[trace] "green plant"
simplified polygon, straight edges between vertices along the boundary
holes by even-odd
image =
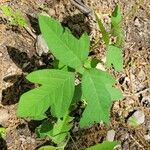
[[[118,143],[115,141],[114,142],[104,141],[103,143],[99,144],[97,144],[88,148],[84,149],[87,150],[113,150],[114,148]],[[57,147],[51,146],[44,146],[39,149],[40,150],[62,150],[62,149]]]
[[[0,127],[0,138],[4,138],[6,134],[6,129],[2,127]]]
[[[38,136],[43,137],[48,136],[58,147],[47,146],[40,149],[64,149],[65,146],[70,136],[69,131],[72,127],[72,123],[73,118],[69,116],[70,112],[72,111],[71,106],[76,104],[78,101],[82,101],[86,105],[80,120],[80,126],[81,128],[89,126],[102,121],[109,124],[109,114],[113,101],[123,98],[120,91],[114,87],[116,82],[114,78],[108,73],[104,71],[95,68],[98,62],[93,59],[88,59],[90,45],[90,41],[89,36],[85,33],[78,39],[74,37],[71,33],[68,28],[63,28],[59,22],[50,17],[46,16],[39,16],[39,24],[42,35],[47,43],[50,50],[57,60],[55,64],[56,68],[54,69],[46,69],[35,71],[26,76],[26,79],[33,83],[36,83],[37,87],[36,88],[25,93],[21,96],[18,107],[17,114],[20,117],[29,117],[35,120],[45,120],[36,130]],[[50,122],[46,114],[48,113],[54,117]],[[75,79],[77,78],[82,81],[75,86]],[[108,46],[108,36],[106,36],[107,40],[104,40]],[[109,50],[115,46],[113,45],[109,45]]]
[[[103,143],[99,144],[97,144],[86,149],[87,150],[113,150],[113,148],[118,144],[115,140],[114,142],[104,141]]]
[[[98,22],[99,28],[102,34],[102,38],[105,43],[107,47],[106,58],[106,65],[109,67],[111,67],[111,65],[118,71],[122,71],[123,69],[123,63],[122,48],[124,41],[124,33],[122,27],[121,28],[122,19],[120,7],[117,5],[111,16],[111,28],[110,32],[107,32],[102,22],[98,17],[97,14],[95,14],[97,22]],[[110,40],[112,36],[116,38],[116,40],[113,44]]]
[[[2,12],[4,16],[4,17],[8,18],[10,25],[18,25],[23,27],[27,26],[27,22],[22,13],[20,13],[22,12],[18,10],[14,11],[10,6],[0,5],[0,9]]]

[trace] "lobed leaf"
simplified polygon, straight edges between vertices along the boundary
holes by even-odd
[[[118,143],[119,142],[113,141],[114,142],[104,141],[103,143],[99,144],[97,144],[86,149],[87,150],[113,150],[114,148]]]
[[[44,38],[47,43],[49,48],[55,57],[64,64],[75,69],[81,66],[88,56],[89,50],[90,41],[88,36],[87,34],[83,34],[80,39],[75,38],[67,28],[64,29],[59,22],[50,17],[46,16],[40,16],[39,19],[39,23],[42,34]]]
[[[121,23],[122,19],[121,11],[119,5],[116,5],[116,6],[113,12],[112,11],[111,21],[112,27],[116,27]]]
[[[106,63],[108,67],[111,67],[112,64],[117,71],[122,71],[123,69],[123,62],[122,49],[118,47],[113,45],[109,45],[107,48],[106,59]]]
[[[53,125],[48,121],[44,122],[42,125],[37,128],[37,132],[40,137],[43,137],[48,136],[55,144],[59,145],[63,142],[64,142],[66,138],[69,134],[69,130],[72,128],[72,124],[70,123],[73,119],[73,118],[67,115],[62,119],[58,119],[56,123]]]
[[[64,116],[64,115],[68,110],[72,100],[74,92],[74,74],[72,73],[60,70],[50,69],[42,69],[44,70],[35,71],[31,73],[27,76],[27,79],[32,82],[40,84],[41,86],[35,89],[29,91],[22,95],[19,102],[17,113],[18,116],[23,117],[31,117],[31,118],[40,120],[44,118],[45,116],[44,114],[46,110],[50,107],[51,107],[51,113],[56,117],[60,118]],[[59,90],[59,95],[58,93]]]
[[[121,93],[116,90],[118,89],[114,89],[112,86],[115,82],[111,75],[110,75],[106,72],[95,69],[91,69],[85,71],[82,78],[82,89],[83,95],[87,103],[87,105],[83,113],[82,117],[80,121],[80,126],[83,127],[97,123],[101,121],[103,121],[107,123],[109,122],[109,114],[112,102],[114,99],[122,97],[120,95]],[[112,93],[114,91],[117,93]],[[94,115],[91,115],[92,114]]]
[[[116,37],[117,39],[116,40],[116,44],[115,45],[120,47],[121,46],[124,44],[125,38],[124,39],[125,36],[123,30],[121,26],[122,18],[120,7],[117,5],[115,8],[115,9],[112,14],[111,19],[111,25],[112,35]]]
[[[99,19],[97,15],[95,12],[95,16],[99,26],[100,32],[101,30],[103,40],[107,46],[109,43],[109,34],[106,30],[100,18]]]
[[[52,146],[43,146],[38,149],[39,150],[60,150],[56,147]]]

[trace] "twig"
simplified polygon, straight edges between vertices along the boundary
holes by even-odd
[[[83,4],[81,0],[70,0],[72,4],[76,6],[80,11],[87,15],[90,15],[91,11],[91,9],[87,6]]]
[[[136,144],[138,144],[139,147],[143,149],[141,150],[145,150],[143,146],[131,135],[129,136],[134,140]]]
[[[25,30],[35,39],[36,39],[36,34],[33,33],[29,27],[24,27]]]
[[[70,137],[73,143],[77,150],[79,150],[76,144],[71,135],[70,136]]]
[[[148,91],[150,91],[150,88],[146,88],[148,89],[145,89],[136,93],[134,93],[127,95],[125,94],[122,96],[126,97],[137,96],[144,93]]]

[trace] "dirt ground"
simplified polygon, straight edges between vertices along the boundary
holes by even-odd
[[[124,19],[123,26],[126,37],[125,45],[123,49],[124,55],[124,71],[119,73],[109,70],[116,78],[118,82],[117,87],[122,90],[124,97],[123,101],[118,101],[113,104],[111,114],[111,123],[108,127],[102,124],[97,124],[87,129],[73,129],[71,135],[73,140],[70,140],[66,148],[69,150],[74,150],[78,149],[81,150],[94,144],[101,142],[106,139],[108,131],[113,130],[115,131],[115,135],[114,140],[120,141],[120,146],[115,149],[118,150],[150,150],[150,20],[150,0],[146,0],[138,6],[136,11],[131,12],[129,16]],[[38,122],[16,118],[16,110],[20,95],[33,87],[33,85],[28,83],[25,79],[25,75],[34,70],[41,68],[47,68],[51,66],[50,62],[52,59],[50,55],[46,54],[39,57],[36,53],[36,38],[31,35],[25,28],[19,27],[13,27],[7,23],[0,11],[0,87],[1,93],[0,98],[1,102],[0,107],[0,124],[6,128],[7,134],[4,140],[0,140],[0,150],[33,150],[46,143],[48,143],[47,139],[38,139],[34,132],[35,127],[41,122]],[[44,11],[55,18],[62,22],[62,25],[67,26],[78,38],[83,32],[87,32],[90,36],[93,45],[95,39],[101,36],[96,23],[93,18],[85,15],[69,2],[71,0],[0,0],[0,4],[11,6],[14,9],[19,9],[25,16],[28,21],[29,28],[36,36],[40,34],[37,19],[38,14]],[[107,28],[109,28],[109,17],[115,5],[119,1],[115,0],[85,0],[85,4],[96,11],[98,15],[102,18]],[[144,115],[144,122],[137,127],[133,127],[128,124],[128,119],[132,116],[135,111],[142,111]],[[124,17],[129,12],[136,2],[133,0],[129,1],[125,0],[119,0]],[[104,57],[105,49],[103,43],[99,42],[95,48],[91,49],[93,57],[101,58]]]

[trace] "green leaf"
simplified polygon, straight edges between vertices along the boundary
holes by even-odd
[[[112,14],[111,19],[111,25],[112,35],[116,37],[117,38],[116,41],[115,45],[120,47],[121,46],[124,44],[125,38],[124,32],[121,26],[122,17],[120,7],[117,5],[115,8],[115,9]]]
[[[39,150],[58,150],[58,148],[57,147],[49,146],[43,146],[38,149]]]
[[[81,101],[82,97],[82,93],[81,84],[79,84],[75,86],[74,96],[73,97],[72,101],[72,105],[77,104],[77,102]]]
[[[112,34],[112,35],[116,37],[116,40],[115,45],[119,47],[123,47],[121,46],[123,45],[125,41],[125,37],[124,32],[122,28],[118,26],[119,27],[114,27],[112,31],[113,31]]]
[[[101,63],[101,61],[95,58],[90,57],[84,62],[84,66],[86,69],[95,68],[100,61]]]
[[[113,45],[109,45],[107,48],[106,59],[106,63],[108,67],[111,67],[112,64],[117,71],[122,71],[123,69],[123,62],[122,49]]]
[[[139,126],[137,119],[135,116],[131,116],[128,120],[128,124],[133,127],[135,127]]]
[[[69,135],[69,131],[72,127],[72,124],[70,123],[73,119],[73,117],[71,117],[67,115],[67,116],[62,119],[64,120],[58,119],[58,120],[56,124],[54,125],[53,132],[53,141],[57,144],[58,144],[64,141],[67,135]]]
[[[91,69],[85,71],[82,78],[82,89],[83,95],[87,103],[87,105],[83,113],[82,117],[80,121],[80,126],[83,127],[91,125],[95,123],[100,123],[98,122],[103,121],[107,123],[109,122],[109,114],[111,107],[112,101],[117,98],[120,98],[120,94],[119,96],[117,91],[116,95],[112,93],[112,89],[114,92],[114,88],[112,87],[115,83],[115,81],[111,75],[106,72],[95,69]],[[95,115],[90,115],[93,114]],[[116,88],[115,90],[117,90]]]
[[[105,141],[101,144],[97,144],[86,149],[87,150],[113,150],[114,148],[118,143],[119,142],[113,141],[114,142]]]
[[[69,134],[69,131],[72,127],[72,123],[70,123],[73,119],[74,118],[67,115],[62,119],[58,119],[56,123],[53,125],[49,122],[47,121],[42,124],[42,125],[37,128],[37,132],[40,137],[43,137],[48,136],[55,144],[59,145],[64,142],[66,138]]]
[[[101,61],[95,58],[94,57],[91,61],[91,67],[94,68],[96,67],[99,62],[101,62]]]
[[[122,17],[120,7],[117,5],[114,10],[111,17],[111,21],[112,27],[117,27],[120,23],[122,21]]]
[[[96,20],[98,23],[100,31],[101,31],[103,40],[107,46],[109,43],[109,34],[106,30],[100,18],[99,19],[96,13],[95,14]]]
[[[2,127],[0,127],[0,138],[5,138],[6,134],[6,129]]]
[[[17,10],[14,14],[13,16],[14,20],[16,22],[16,26],[17,25],[24,27],[27,26],[27,21],[21,12],[22,11]]]
[[[42,34],[44,38],[47,43],[50,50],[56,58],[64,64],[71,67],[75,69],[81,66],[82,66],[84,60],[88,57],[90,40],[87,34],[83,34],[80,39],[76,39],[67,28],[64,29],[59,22],[50,17],[44,16],[40,16],[39,19],[39,23]]]
[[[18,10],[14,11],[10,6],[0,5],[0,9],[1,9],[5,17],[8,17],[11,25],[16,25],[23,26],[21,27],[27,26],[27,20],[26,20],[21,12],[21,11]]]
[[[4,16],[9,17],[11,17],[13,13],[13,11],[11,7],[3,5],[0,5],[0,9],[1,9],[4,15]]]
[[[115,88],[110,85],[107,85],[106,87],[109,92],[109,93],[111,97],[112,102],[113,101],[123,99],[123,96],[121,91]]]
[[[45,112],[50,106],[51,108],[51,112],[53,116],[60,118],[64,116],[64,115],[68,110],[72,100],[74,92],[74,74],[72,73],[60,70],[50,69],[42,69],[44,70],[35,71],[31,73],[27,76],[27,79],[32,82],[40,84],[41,86],[35,89],[29,91],[22,95],[19,102],[17,113],[18,116],[23,117],[31,117],[31,118],[40,120],[44,118],[45,116]]]

